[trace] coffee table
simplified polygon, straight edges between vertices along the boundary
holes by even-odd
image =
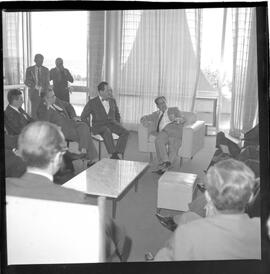
[[[80,173],[64,184],[63,183],[63,187],[74,189],[78,191],[83,192],[90,195],[103,197],[112,199],[113,204],[112,215],[115,219],[116,211],[116,204],[119,199],[135,184],[135,191],[137,191],[138,179],[148,167],[149,163],[144,162],[121,160],[117,160],[104,158],[91,167]]]

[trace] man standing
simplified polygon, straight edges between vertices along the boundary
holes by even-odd
[[[69,103],[62,101],[56,97],[52,89],[47,89],[41,93],[42,99],[39,106],[37,113],[39,119],[44,121],[48,121],[57,125],[60,126],[64,135],[67,140],[78,142],[81,154],[86,156],[89,161],[88,166],[93,164],[97,158],[97,152],[95,147],[91,136],[89,127],[84,123],[79,121],[79,118],[77,118],[73,107]]]
[[[63,63],[63,59],[58,57],[55,61],[56,67],[50,70],[50,78],[53,82],[53,87],[56,97],[64,101],[69,102],[70,102],[68,83],[69,82],[73,83],[73,78],[68,69],[64,68]]]
[[[22,92],[18,89],[12,89],[8,91],[8,93],[7,97],[9,104],[6,109],[4,114],[5,122],[5,126],[9,135],[18,135],[20,134],[22,129],[29,123],[34,121],[22,108],[23,101]]]
[[[91,204],[92,200],[86,195],[80,192],[57,185],[53,183],[53,176],[58,170],[61,165],[62,158],[67,149],[65,145],[65,139],[59,127],[50,123],[41,121],[32,123],[25,128],[23,130],[18,139],[18,152],[26,163],[27,165],[27,172],[20,178],[6,178],[6,195],[24,197],[30,197],[36,199],[40,199],[60,201],[74,203]],[[113,255],[117,256],[120,260],[126,260],[128,255],[127,241],[132,241],[125,235],[124,230],[119,227],[113,220],[107,219],[105,227],[107,239],[106,244],[107,260],[112,260]]]
[[[36,119],[37,115],[36,112],[40,102],[40,94],[42,89],[44,88],[48,88],[49,86],[50,77],[48,68],[42,66],[44,59],[43,55],[39,54],[36,54],[34,59],[35,65],[31,66],[26,69],[26,74],[24,83],[29,89],[29,96],[31,103],[31,114],[32,118]]]
[[[92,128],[94,134],[99,134],[103,137],[106,148],[108,153],[112,154],[111,159],[119,159],[118,153],[123,154],[127,143],[129,133],[120,123],[120,115],[115,99],[111,95],[111,88],[107,82],[101,82],[98,86],[98,96],[90,100],[85,106],[81,115],[81,120],[87,123],[92,114]],[[115,146],[112,134],[113,132],[119,136],[116,146]]]
[[[167,108],[166,100],[164,96],[160,96],[155,99],[156,106],[159,110],[154,112],[150,115],[146,115],[141,118],[141,122],[144,126],[152,129],[151,134],[156,135],[155,144],[156,151],[159,164],[159,168],[157,171],[158,174],[163,174],[172,164],[175,160],[179,149],[181,145],[182,141],[183,124],[185,123],[185,118],[181,114],[180,110],[176,107]],[[168,152],[166,147],[168,144]]]

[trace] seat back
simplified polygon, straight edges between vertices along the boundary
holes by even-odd
[[[7,203],[6,208],[7,240],[7,255],[8,265],[33,264],[92,263],[101,261],[100,256],[100,249],[102,248],[100,244],[100,215],[98,206],[94,205],[80,204],[20,197],[12,196],[6,196]]]

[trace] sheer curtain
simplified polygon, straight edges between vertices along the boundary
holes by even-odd
[[[104,22],[105,11],[89,11],[88,29],[87,50],[87,86],[89,90],[89,96],[92,97],[96,95],[98,83],[103,80],[102,77],[103,73],[104,45],[104,27],[105,29]]]
[[[20,64],[19,37],[21,22],[21,14],[16,12],[17,13],[12,13],[2,12],[3,18],[2,16],[3,22],[3,61],[4,83],[6,85],[11,85],[20,84]]]
[[[238,8],[232,9],[233,31],[233,43],[234,41],[233,49],[234,53],[233,60],[233,70],[232,93],[232,108],[230,126],[230,135],[236,137],[240,137],[240,135],[253,127],[258,115],[258,93],[257,70],[257,58],[256,35],[256,12],[255,8]]]
[[[190,10],[187,12],[183,10],[160,10],[128,11],[123,13],[121,64],[118,88],[119,98],[119,106],[123,122],[128,129],[136,130],[141,116],[155,110],[154,98],[160,95],[164,95],[167,99],[169,106],[177,106],[182,110],[191,111],[193,107],[200,68],[200,10]],[[135,15],[133,22],[127,20],[133,11]],[[132,22],[136,27],[132,29],[128,27]]]

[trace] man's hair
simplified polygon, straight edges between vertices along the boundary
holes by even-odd
[[[255,182],[255,177],[253,171],[243,163],[239,161],[232,159],[228,159],[219,162],[210,168],[207,173],[206,188],[209,194],[214,205],[219,211],[236,212],[242,212],[245,208],[252,194],[252,192]]]
[[[97,87],[99,92],[100,91],[102,90],[103,92],[105,90],[105,86],[108,86],[108,82],[102,81],[104,82],[100,82]]]
[[[44,56],[41,54],[36,54],[34,58],[35,63],[38,57],[39,59],[39,57],[43,59],[44,61]]]
[[[57,153],[65,148],[65,140],[63,134],[58,126],[48,122],[42,121],[37,121],[39,122],[34,122],[28,125],[24,128],[19,136],[18,141],[18,151],[26,163],[28,167],[46,168],[50,162]]]
[[[53,90],[53,88],[51,87],[44,87],[46,88],[42,88],[40,93],[40,97],[42,98],[46,98],[44,97],[48,96],[49,92],[52,92]]]
[[[165,100],[166,102],[166,98],[163,96],[159,96],[157,97],[156,97],[154,101],[156,105],[158,104],[158,100],[161,99]]]
[[[23,94],[22,93],[19,89],[12,89],[8,91],[7,99],[8,99],[9,104],[12,104],[14,100],[18,100],[18,97]]]

